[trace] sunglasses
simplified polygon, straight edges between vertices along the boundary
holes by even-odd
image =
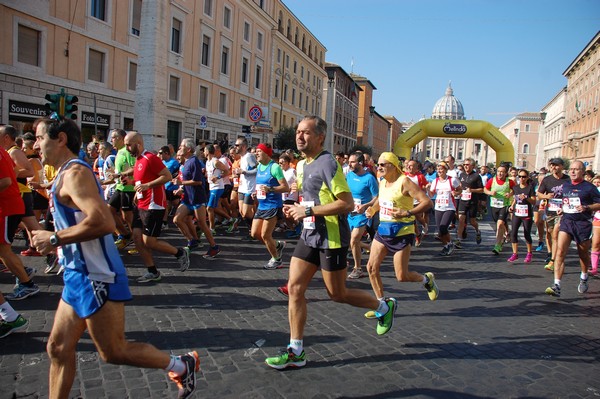
[[[520,175],[517,177],[522,178],[528,178],[528,176],[526,175]]]
[[[384,167],[388,165],[390,165],[390,163],[378,163],[377,166],[380,167]]]
[[[241,146],[241,144],[234,144],[235,147],[237,147]]]

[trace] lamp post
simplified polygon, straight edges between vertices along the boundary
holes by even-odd
[[[369,124],[369,130],[368,145],[372,150],[373,148],[373,119],[375,110],[375,106],[371,105],[369,108],[370,117]]]
[[[333,154],[334,152],[334,128],[333,124],[334,116],[334,98],[335,76],[335,70],[332,68],[328,68],[326,69],[328,80],[327,100],[326,113],[326,120],[328,128],[326,143],[326,149]]]
[[[514,128],[515,140],[515,166],[518,166],[519,151],[519,128]]]

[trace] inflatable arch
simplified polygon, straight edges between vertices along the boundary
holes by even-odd
[[[514,161],[514,149],[513,145],[504,134],[503,134],[494,126],[488,122],[479,120],[456,120],[426,119],[418,122],[401,135],[394,145],[393,151],[398,157],[410,158],[411,154],[411,149],[423,140],[429,137],[454,138],[467,138],[480,139],[486,142],[496,153],[496,165],[500,165],[503,162],[508,162],[512,164]]]

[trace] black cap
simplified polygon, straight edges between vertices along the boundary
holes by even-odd
[[[549,164],[554,165],[559,165],[564,166],[564,160],[561,158],[552,158],[551,160],[550,158]]]

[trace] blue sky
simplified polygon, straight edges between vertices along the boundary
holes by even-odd
[[[600,29],[600,0],[386,0],[283,0],[288,7],[327,49],[326,61],[338,64],[349,72],[353,69],[355,73],[365,76],[377,87],[373,101],[377,112],[383,115],[393,115],[400,121],[418,120],[424,116],[430,117],[435,102],[443,95],[450,80],[456,97],[462,102],[466,118],[485,120],[499,126],[520,112],[538,112],[568,83],[563,72]]]

